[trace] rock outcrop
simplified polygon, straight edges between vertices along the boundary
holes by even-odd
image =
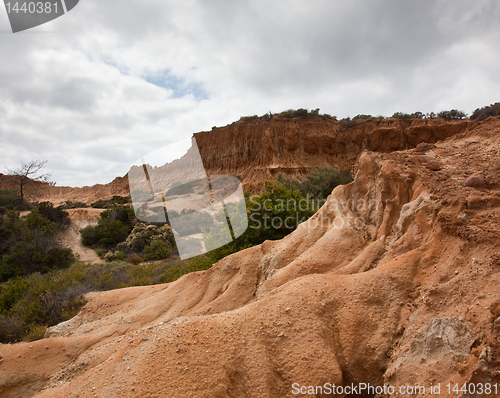
[[[500,118],[489,118],[423,151],[418,148],[386,153],[363,151],[355,167],[356,179],[349,185],[336,187],[320,211],[283,240],[270,241],[224,258],[207,271],[188,274],[174,283],[88,294],[88,303],[74,319],[50,329],[47,339],[35,342],[0,346],[0,393],[2,397],[134,397],[157,396],[186,397],[292,397],[300,386],[356,386],[363,382],[375,386],[422,386],[426,389],[406,396],[434,396],[429,387],[440,385],[442,397],[448,395],[445,387],[467,382],[500,384],[500,249],[498,242],[500,227]],[[484,188],[465,187],[466,178],[479,173],[484,177]],[[374,397],[367,389],[357,396]],[[439,169],[426,167],[433,161]]]
[[[275,179],[279,172],[290,176],[305,175],[317,166],[329,166],[341,170],[351,170],[363,151],[389,152],[413,148],[422,142],[431,144],[461,132],[474,122],[464,120],[420,119],[386,119],[360,120],[346,124],[338,121],[319,117],[282,119],[274,118],[270,120],[259,119],[239,122],[207,132],[194,133],[205,168],[212,174],[227,174],[240,176],[244,187],[259,191],[265,180]]]

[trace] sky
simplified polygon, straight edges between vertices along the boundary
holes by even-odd
[[[82,186],[108,182],[125,174],[136,160],[162,147],[190,137],[193,133],[232,123],[242,116],[300,108],[317,109],[340,118],[362,114],[391,116],[395,112],[425,112],[458,109],[470,114],[477,108],[500,101],[500,3],[496,0],[280,0],[126,0],[80,0],[79,4],[67,14],[48,23],[22,32],[12,33],[5,8],[0,7],[0,173],[33,159],[48,159],[46,168],[57,185]]]

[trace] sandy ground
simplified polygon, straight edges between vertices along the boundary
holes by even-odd
[[[90,225],[97,225],[97,223],[100,218],[100,214],[104,209],[84,208],[80,209],[67,209],[71,222],[67,229],[58,236],[58,241],[65,247],[70,248],[80,261],[96,263],[101,263],[104,261],[98,257],[94,250],[91,249],[82,245],[80,231],[83,228]]]

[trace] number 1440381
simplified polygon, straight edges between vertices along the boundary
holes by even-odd
[[[498,396],[499,386],[497,383],[465,383],[461,385],[457,383],[457,384],[448,383],[446,386],[449,394],[455,393],[458,394],[462,393],[471,394],[481,394]]]
[[[5,3],[8,13],[19,13],[40,14],[44,13],[47,14],[58,13],[58,3],[42,2],[27,2],[21,3],[17,2],[13,3],[7,2],[9,3]]]

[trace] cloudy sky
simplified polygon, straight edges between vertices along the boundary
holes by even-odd
[[[457,108],[470,114],[474,109],[500,100],[500,3],[496,0],[310,0],[182,0],[82,0],[71,12],[49,23],[13,35],[4,7],[0,9],[0,172],[31,159],[48,159],[47,169],[58,185],[82,186],[109,182],[116,176],[123,176],[135,160],[154,150],[202,131],[231,123],[241,116],[281,111],[290,108],[315,108],[340,118],[361,113],[390,116],[395,112],[437,111]]]

